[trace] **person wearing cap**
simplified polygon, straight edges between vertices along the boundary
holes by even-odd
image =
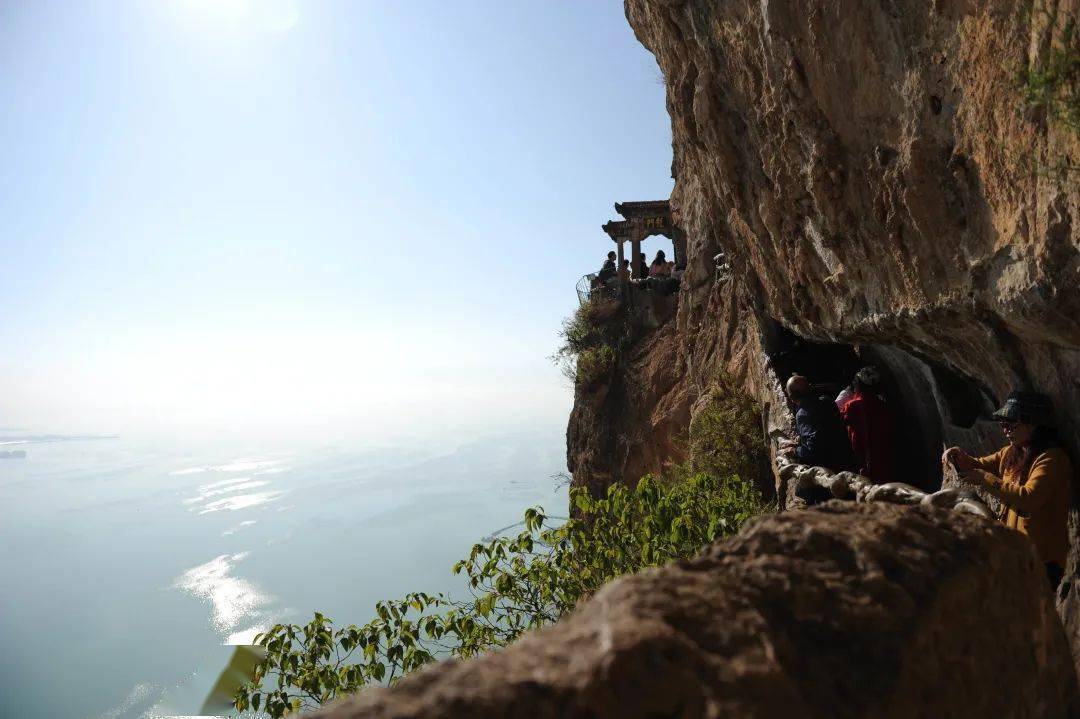
[[[952,447],[945,452],[943,460],[951,463],[969,481],[1000,500],[1003,506],[1001,519],[1006,525],[1029,536],[1046,568],[1047,576],[1052,588],[1056,588],[1062,577],[1068,549],[1067,520],[1072,466],[1053,427],[1051,402],[1046,395],[1015,391],[1008,396],[1003,406],[994,414],[1010,444],[993,454],[975,458],[959,447]]]
[[[815,397],[807,377],[795,374],[786,382],[786,389],[789,400],[796,410],[795,414],[798,442],[794,450],[795,458],[802,464],[825,467],[834,471],[850,470],[853,466],[850,449],[842,420],[834,403],[827,397]]]
[[[857,471],[879,485],[895,481],[895,426],[891,411],[886,403],[877,393],[881,377],[875,367],[869,366],[861,369],[856,373],[852,385],[852,394],[840,409],[851,445]]]

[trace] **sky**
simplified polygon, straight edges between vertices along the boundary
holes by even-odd
[[[551,360],[561,322],[576,307],[575,282],[613,248],[599,226],[614,217],[613,202],[667,198],[670,192],[670,129],[659,68],[633,36],[618,1],[306,2],[299,0],[112,0],[106,1],[0,0],[0,427],[10,430],[71,433],[244,433],[383,438],[564,423],[573,393]]]

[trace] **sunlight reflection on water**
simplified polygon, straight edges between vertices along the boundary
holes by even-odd
[[[245,520],[232,527],[222,532],[220,536],[225,537],[233,535],[245,528],[255,524],[257,520]]]
[[[268,460],[254,460],[243,458],[221,465],[206,465],[187,468],[170,472],[170,476],[175,476],[213,472],[246,472],[260,469],[263,473],[269,473],[270,469],[284,462],[284,459]]]
[[[328,609],[348,620],[366,620],[374,603],[401,588],[448,583],[446,568],[484,532],[519,519],[521,507],[537,503],[565,503],[565,496],[550,499],[549,465],[558,466],[561,435],[549,444],[556,449],[534,461],[532,435],[511,443],[525,448],[512,454],[488,439],[445,455],[418,449],[356,450],[331,448],[308,452],[278,450],[204,454],[125,443],[56,442],[39,451],[35,463],[0,465],[12,478],[0,486],[24,511],[0,523],[0,537],[9,544],[35,548],[26,558],[0,565],[18,578],[24,610],[40,622],[48,618],[47,602],[32,599],[57,592],[43,566],[60,571],[74,561],[108,580],[95,590],[103,600],[94,602],[73,589],[64,596],[74,611],[65,628],[81,661],[108,666],[110,677],[66,677],[85,697],[91,713],[70,712],[66,699],[49,690],[34,691],[41,712],[0,712],[0,716],[87,717],[109,719],[146,719],[187,716],[200,706],[235,644],[245,644],[277,621],[306,621],[313,608]],[[0,629],[32,648],[34,633],[0,612]],[[34,647],[27,662],[41,668],[41,687],[51,680],[49,652]],[[81,536],[48,523],[78,512]],[[169,642],[168,659],[143,640],[151,636]],[[343,563],[353,568],[323,583],[328,570]],[[12,677],[0,677],[0,696],[16,683]],[[102,626],[97,635],[81,628]]]
[[[201,505],[192,508],[199,509],[199,515],[221,511],[232,511],[254,507],[275,501],[284,495],[285,491],[273,490],[254,492],[247,491],[265,487],[270,484],[270,479],[254,479],[250,476],[242,476],[201,484],[194,495],[183,500],[184,505]],[[221,465],[190,468],[171,472],[171,476],[209,472],[224,472],[257,470],[255,475],[274,474],[286,471],[284,467],[272,466],[280,464],[283,460],[251,460],[243,459]]]
[[[221,633],[232,632],[243,618],[254,614],[271,601],[271,597],[263,593],[251,582],[231,575],[234,566],[248,556],[249,552],[221,555],[206,563],[188,570],[177,579],[174,585],[200,599],[209,600],[212,606],[212,626]]]
[[[269,480],[250,480],[246,478],[221,488],[211,489],[211,484],[199,488],[200,493],[194,497],[189,498],[184,500],[184,504],[194,504],[205,500],[211,497],[257,488],[269,484]]]
[[[284,495],[284,491],[268,491],[263,492],[227,497],[207,503],[198,514],[204,514],[226,510],[232,511],[260,505],[275,501]]]

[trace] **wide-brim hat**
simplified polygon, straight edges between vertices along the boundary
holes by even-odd
[[[1021,422],[1034,425],[1049,426],[1053,425],[1053,409],[1049,396],[1040,393],[1015,391],[1010,393],[1001,407],[993,414],[993,418],[1000,421]]]

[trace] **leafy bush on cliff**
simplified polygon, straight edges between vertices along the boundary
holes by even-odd
[[[576,364],[575,379],[577,385],[587,387],[597,383],[609,375],[616,365],[616,354],[614,349],[606,344],[598,347],[585,349],[578,355]]]
[[[733,475],[760,483],[765,482],[768,474],[768,455],[760,422],[761,413],[757,403],[751,398],[738,390],[727,378],[718,381],[704,396],[690,423],[686,453],[687,459],[680,469],[681,475],[703,473],[721,477]]]
[[[445,595],[417,593],[376,605],[377,618],[364,625],[335,628],[331,620],[318,612],[307,625],[277,624],[257,639],[268,653],[257,669],[254,682],[240,690],[236,698],[236,708],[263,710],[273,718],[308,710],[373,683],[389,683],[441,656],[469,657],[510,643],[527,630],[551,624],[614,577],[696,555],[705,544],[736,532],[747,519],[762,511],[761,501],[750,481],[699,472],[672,486],[645,476],[634,489],[617,483],[599,500],[580,489],[570,491],[577,515],[560,526],[552,526],[541,508],[529,509],[525,514],[525,531],[514,537],[504,537],[476,545],[452,570],[468,579],[469,597],[461,601]]]
[[[1046,118],[1075,135],[1080,135],[1080,35],[1074,10],[1054,6],[1053,10],[1037,7],[1032,13],[1032,21],[1049,28],[1053,39],[1038,63],[1021,69],[1020,82],[1028,108],[1045,114]],[[1076,159],[1064,156],[1056,166],[1044,169],[1061,170],[1070,173],[1080,172],[1080,165]]]
[[[629,340],[629,328],[621,302],[607,297],[596,296],[586,302],[582,303],[572,316],[565,320],[560,335],[563,342],[552,357],[568,379],[580,386],[589,386],[605,378],[617,364],[619,353]]]

